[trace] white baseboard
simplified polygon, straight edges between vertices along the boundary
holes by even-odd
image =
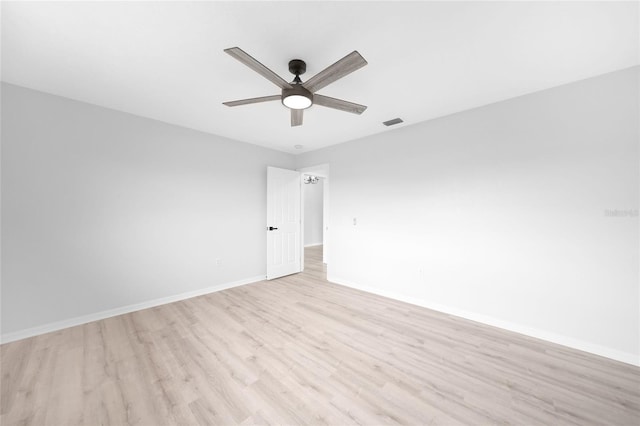
[[[256,276],[232,282],[231,282],[170,296],[116,308],[64,320],[35,327],[14,332],[3,334],[0,337],[0,344],[7,343],[55,331],[100,320],[124,314],[187,299],[232,288],[248,284],[265,280],[266,276]]]
[[[404,295],[354,283],[336,276],[328,276],[328,281],[341,285],[396,300],[423,307],[444,313],[507,330],[586,352],[636,366],[640,366],[640,355],[620,351],[599,345],[547,331],[525,326],[496,318],[430,302],[420,299]]]
[[[308,244],[304,246],[305,248],[319,246],[323,245],[323,243],[321,242],[317,243]]]

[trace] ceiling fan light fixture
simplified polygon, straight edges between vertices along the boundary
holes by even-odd
[[[282,94],[282,102],[287,108],[294,109],[305,109],[310,107],[313,103],[313,96],[310,92],[299,85],[295,85],[290,89],[283,89]]]
[[[230,107],[280,100],[284,106],[290,109],[291,127],[301,126],[303,122],[304,110],[315,104],[325,107],[361,115],[368,107],[347,101],[318,94],[315,92],[340,79],[368,64],[367,62],[356,50],[324,69],[308,80],[304,82],[299,77],[306,72],[306,63],[300,59],[289,60],[289,71],[295,76],[292,82],[288,82],[238,47],[232,47],[224,50],[225,52],[273,83],[281,89],[282,94],[224,102],[223,104]]]

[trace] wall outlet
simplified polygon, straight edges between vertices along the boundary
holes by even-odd
[[[222,259],[221,258],[217,258],[216,257],[215,262],[216,267],[220,267],[222,263]]]

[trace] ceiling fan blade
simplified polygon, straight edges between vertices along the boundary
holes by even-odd
[[[366,65],[367,65],[367,61],[356,51],[354,51],[323,70],[302,84],[305,88],[313,93],[341,78],[353,72]]]
[[[299,126],[302,125],[303,121],[303,109],[291,109],[291,127]]]
[[[291,88],[292,86],[286,81],[264,65],[238,47],[223,49],[228,54],[244,64],[281,88]]]
[[[326,107],[340,110],[352,113],[358,114],[362,114],[367,108],[367,106],[362,105],[339,99],[329,97],[317,94],[313,96],[314,104],[319,105]]]
[[[280,100],[282,95],[272,95],[268,96],[239,100],[233,101],[223,102],[223,104],[230,107],[243,105],[250,104],[265,102],[269,101]]]

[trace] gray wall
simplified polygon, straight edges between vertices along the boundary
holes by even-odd
[[[294,168],[330,163],[332,188],[329,218],[332,259],[328,264],[329,279],[634,363],[638,363],[640,332],[638,274],[638,164],[638,67],[335,146],[297,157],[9,85],[2,84],[2,334],[76,317],[263,275],[266,165]],[[621,215],[606,215],[616,209]]]
[[[331,254],[328,271],[330,280],[369,290],[634,363],[640,360],[638,197],[639,190],[638,123],[639,67],[606,75],[392,131],[298,156],[296,168],[330,162],[331,186],[329,218]],[[608,216],[606,211],[615,209],[632,214],[624,217]]]
[[[259,276],[265,275],[266,165],[293,168],[294,156],[10,85],[2,84],[2,333],[6,334],[71,318]]]

